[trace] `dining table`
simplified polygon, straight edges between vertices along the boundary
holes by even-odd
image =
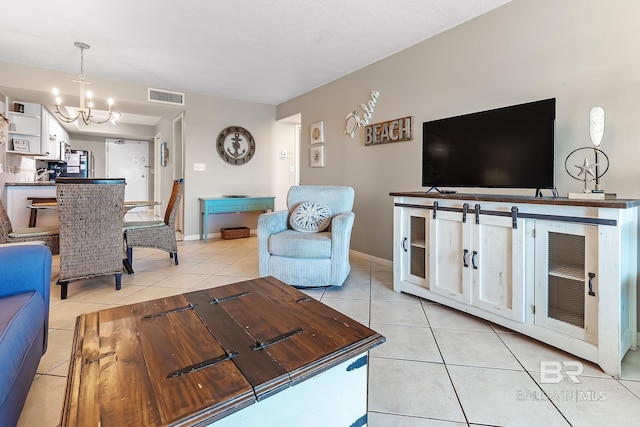
[[[34,201],[26,207],[30,210],[29,227],[36,227],[37,215],[38,210],[43,209],[57,209],[58,207],[57,202],[55,198],[40,198],[38,199],[34,198]],[[134,201],[125,201],[124,205],[125,211],[125,215],[133,209],[143,207],[149,207],[161,205],[161,202],[149,200],[136,200]]]
[[[149,207],[156,206],[161,204],[161,202],[149,200],[143,201],[124,201],[125,214],[132,209],[140,207]],[[33,210],[44,209],[57,209],[58,207],[57,203],[54,199],[50,199],[46,201],[35,201],[26,207]],[[30,220],[29,227],[35,227],[35,215],[31,226],[31,217]]]
[[[58,209],[57,201],[53,199],[49,199],[45,201],[35,201],[31,204],[27,206],[31,211],[31,215],[29,224],[30,227],[35,226],[37,215],[33,213],[40,209]],[[133,201],[125,201],[124,206],[125,214],[135,208],[156,206],[161,204],[161,202],[149,200],[135,200]],[[134,273],[133,269],[128,259],[124,256],[123,261],[123,266],[129,275],[130,274]]]

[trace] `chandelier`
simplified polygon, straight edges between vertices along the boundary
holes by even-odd
[[[91,90],[86,90],[85,85],[90,85],[91,83],[86,81],[86,77],[84,74],[84,50],[90,49],[90,45],[80,42],[75,42],[74,45],[79,48],[81,52],[80,56],[81,60],[79,80],[72,80],[80,84],[80,106],[77,110],[75,116],[68,116],[59,110],[63,100],[59,96],[59,92],[57,88],[52,89],[55,97],[55,103],[56,113],[61,120],[67,123],[71,123],[80,119],[87,125],[92,124],[102,124],[110,121],[115,124],[120,119],[120,114],[116,112],[112,112],[113,99],[108,98],[108,116],[104,119],[96,120],[92,114],[92,110],[95,106],[92,100],[93,96]]]

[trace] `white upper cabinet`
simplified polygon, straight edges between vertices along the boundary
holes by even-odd
[[[42,108],[40,104],[36,104],[23,102],[16,102],[10,104],[10,109],[19,111],[8,111],[9,126],[9,148],[8,153],[27,155],[35,155],[40,153],[41,147],[41,120]]]

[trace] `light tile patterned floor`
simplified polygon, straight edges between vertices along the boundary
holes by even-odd
[[[411,427],[484,425],[497,426],[564,426],[640,425],[640,352],[632,352],[625,358],[623,381],[606,376],[597,366],[587,363],[578,385],[566,379],[558,384],[542,384],[540,380],[540,361],[563,361],[580,359],[526,337],[472,316],[409,295],[392,292],[392,268],[355,256],[352,260],[352,272],[343,287],[307,291],[309,295],[382,333],[388,341],[370,352],[369,375],[369,426]],[[49,347],[41,362],[20,421],[19,426],[57,426],[60,416],[76,316],[82,313],[207,288],[258,277],[257,240],[253,237],[247,239],[180,242],[179,263],[176,267],[165,252],[148,249],[134,249],[134,275],[123,275],[123,289],[115,291],[112,276],[70,283],[68,300],[61,301],[56,284],[59,258],[54,256]]]

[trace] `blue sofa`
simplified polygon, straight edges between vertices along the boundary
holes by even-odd
[[[0,247],[0,361],[2,365],[0,369],[0,426],[11,426],[17,423],[41,358],[47,347],[51,267],[51,251],[45,245],[9,245]]]

